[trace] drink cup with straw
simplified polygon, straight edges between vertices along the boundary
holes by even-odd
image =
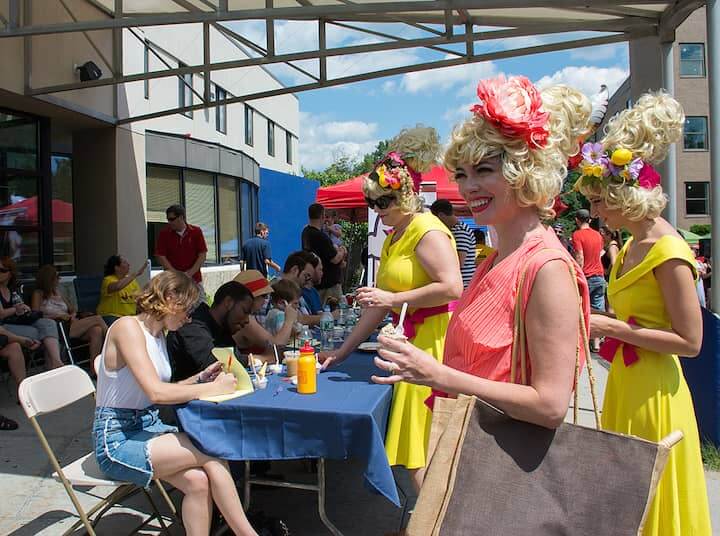
[[[282,365],[280,364],[279,357],[277,349],[277,345],[273,344],[273,348],[275,357],[276,360],[274,364],[269,367],[271,371],[275,374],[280,374],[282,371]]]

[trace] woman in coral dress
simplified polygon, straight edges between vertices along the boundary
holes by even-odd
[[[422,200],[418,195],[420,172],[425,171],[434,160],[440,148],[434,129],[418,127],[403,132],[391,142],[392,151],[365,180],[363,188],[369,207],[375,210],[385,225],[394,228],[384,241],[375,287],[359,288],[356,298],[365,309],[359,323],[340,348],[331,352],[323,352],[319,356],[325,367],[344,360],[373,331],[390,311],[397,322],[403,302],[409,305],[403,328],[408,339],[438,360],[442,359],[446,332],[455,300],[461,296],[463,286],[453,236],[447,227],[432,214],[423,212]],[[394,389],[385,444],[389,464],[405,466],[410,472],[414,485],[419,489],[424,472],[431,420],[431,414],[424,402],[430,394],[429,387],[400,383]]]
[[[565,161],[578,150],[577,139],[587,131],[591,107],[588,98],[566,86],[554,86],[540,92],[524,76],[480,81],[478,88],[479,104],[473,108],[474,115],[455,129],[445,156],[445,166],[453,173],[461,194],[466,201],[478,225],[494,225],[498,235],[497,250],[481,264],[453,314],[448,328],[443,364],[415,346],[386,337],[378,337],[383,347],[375,363],[391,375],[372,378],[376,383],[393,384],[402,381],[428,386],[451,396],[461,393],[477,396],[516,419],[556,429],[565,419],[573,389],[576,355],[581,338],[580,317],[589,318],[589,296],[583,273],[552,231],[541,222],[552,217],[553,199],[560,193],[566,172]],[[522,309],[528,345],[527,383],[511,377],[511,358],[516,297],[520,281],[524,281]]]
[[[684,439],[673,448],[661,478],[643,530],[644,536],[708,536],[712,534],[705,481],[693,403],[677,355],[694,356],[699,352],[702,339],[702,320],[694,282],[697,277],[695,260],[689,247],[670,224],[659,216],[666,203],[659,177],[651,165],[663,159],[670,143],[680,138],[684,121],[683,111],[675,100],[664,94],[650,94],[642,97],[631,110],[625,110],[609,123],[606,136],[601,143],[586,147],[578,189],[590,200],[594,212],[612,229],[626,228],[633,236],[622,249],[610,274],[608,298],[617,318],[592,314],[591,327],[594,335],[607,337],[599,353],[612,363],[605,393],[602,420],[604,428],[657,442],[675,430],[683,431]],[[601,166],[600,177],[593,173],[592,166]]]

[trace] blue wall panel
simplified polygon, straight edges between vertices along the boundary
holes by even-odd
[[[273,255],[273,260],[282,267],[287,256],[294,251],[300,249],[300,238],[302,230],[307,222],[307,207],[315,201],[316,193],[319,183],[315,181],[277,171],[261,168],[260,173],[259,206],[259,220],[270,226],[270,233],[269,240],[271,244]]]

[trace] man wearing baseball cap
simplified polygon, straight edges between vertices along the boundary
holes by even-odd
[[[252,313],[247,324],[233,335],[234,340],[240,352],[245,353],[266,354],[271,345],[286,345],[292,334],[292,329],[298,317],[298,311],[293,307],[287,307],[285,311],[285,320],[280,330],[274,335],[265,329],[255,316],[262,310],[269,296],[273,291],[267,279],[258,270],[248,270],[240,272],[234,279],[249,289],[253,296]],[[265,355],[257,355],[261,358]]]

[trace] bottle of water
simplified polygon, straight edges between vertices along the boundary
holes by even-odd
[[[349,336],[352,331],[357,323],[358,320],[353,309],[348,309],[346,315],[345,327],[345,331],[346,337]]]
[[[347,322],[348,311],[347,304],[345,300],[341,300],[339,304],[339,313],[337,321],[337,325],[344,328]]]
[[[300,347],[304,346],[305,344],[312,345],[312,335],[310,329],[305,325],[301,325],[299,332],[299,339]]]
[[[321,339],[321,346],[323,350],[329,350],[333,349],[333,335],[334,321],[330,311],[330,307],[326,305],[324,308],[320,321]]]

